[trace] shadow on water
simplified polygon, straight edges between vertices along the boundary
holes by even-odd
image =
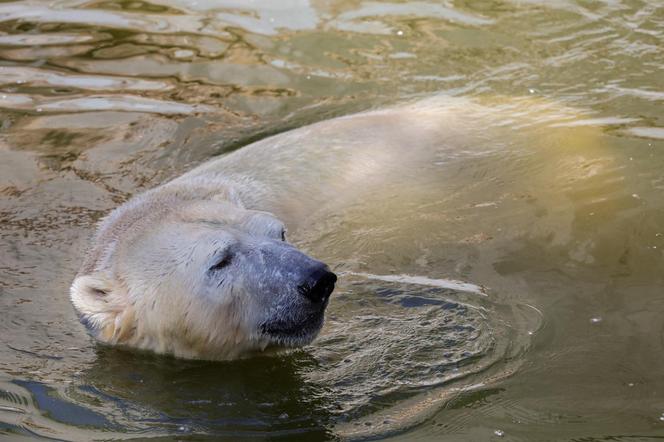
[[[76,384],[59,390],[41,382],[18,380],[12,381],[25,395],[18,403],[32,402],[53,429],[45,431],[37,422],[33,427],[34,435],[58,437],[58,427],[67,428],[67,438],[84,440],[90,438],[176,437],[180,440],[236,440],[241,439],[294,440],[304,438],[315,440],[330,439],[328,404],[323,402],[324,394],[311,383],[304,382],[300,373],[316,366],[317,362],[302,351],[286,355],[228,362],[189,361],[98,346],[96,362],[77,376]],[[12,431],[25,434],[30,425]]]
[[[174,428],[178,431],[239,437],[243,435],[258,435],[287,437],[296,435],[319,438],[325,434],[328,421],[327,404],[322,403],[323,393],[302,379],[300,372],[316,366],[316,361],[302,351],[282,356],[262,357],[230,362],[185,361],[112,349],[100,349],[94,366],[82,376],[90,392],[96,392],[107,400],[112,399],[119,406],[124,402],[143,407],[154,416],[149,419],[143,419],[143,423],[150,427]]]

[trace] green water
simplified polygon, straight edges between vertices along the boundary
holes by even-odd
[[[0,423],[0,438],[219,440],[318,440],[351,437],[408,440],[509,440],[641,441],[664,438],[664,4],[659,1],[518,1],[376,2],[159,0],[149,1],[30,0],[0,3]],[[96,221],[130,196],[180,174],[210,158],[279,132],[333,117],[442,93],[480,102],[498,114],[507,108],[539,123],[529,126],[515,123],[475,135],[487,149],[481,157],[460,152],[441,161],[446,181],[431,181],[425,170],[388,189],[409,192],[406,200],[385,191],[292,231],[290,241],[329,263],[342,277],[328,311],[328,324],[314,345],[290,354],[223,363],[178,360],[96,346],[85,333],[69,303],[68,291]],[[458,280],[486,287],[486,296],[408,282],[367,279],[357,273]],[[558,116],[542,122],[543,110]]]

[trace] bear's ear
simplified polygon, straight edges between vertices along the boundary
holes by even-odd
[[[104,273],[98,272],[88,275],[83,275],[76,278],[72,284],[70,291],[71,300],[79,315],[81,322],[95,335],[99,332],[105,330],[109,325],[114,323],[117,315],[123,311],[126,307],[124,298],[120,292],[117,285],[110,276]]]

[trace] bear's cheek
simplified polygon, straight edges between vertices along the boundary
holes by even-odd
[[[209,324],[213,323],[215,327],[227,333],[233,334],[237,336],[236,340],[242,340],[242,336],[247,337],[254,334],[262,317],[265,315],[265,306],[261,294],[250,291],[246,284],[237,284],[235,285],[227,285],[223,293],[215,293],[216,298],[214,303],[205,302],[202,308],[205,312],[212,315],[207,321]]]

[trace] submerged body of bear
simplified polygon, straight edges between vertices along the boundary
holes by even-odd
[[[324,312],[337,278],[326,265],[309,257],[285,241],[285,223],[292,229],[314,221],[319,209],[362,205],[381,193],[393,200],[399,191],[412,199],[419,189],[435,185],[433,165],[459,155],[480,155],[502,146],[496,140],[500,133],[513,132],[514,118],[524,120],[518,104],[507,108],[487,107],[458,98],[442,97],[393,108],[333,119],[268,138],[207,163],[178,178],[138,196],[116,209],[101,223],[91,249],[71,289],[71,298],[81,320],[96,338],[103,342],[190,358],[232,359],[271,347],[295,347],[310,343],[322,328]]]

